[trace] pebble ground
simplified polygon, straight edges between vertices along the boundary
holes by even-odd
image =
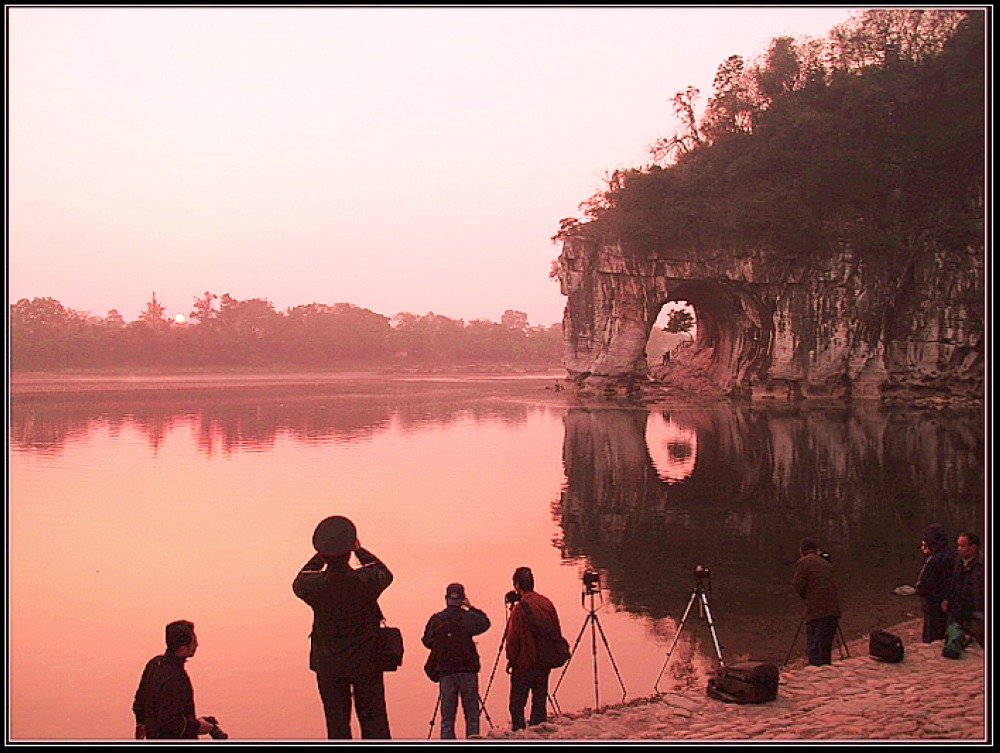
[[[984,669],[987,652],[973,643],[958,660],[941,656],[942,641],[925,644],[920,641],[921,620],[914,620],[890,629],[904,640],[905,658],[900,664],[885,664],[869,658],[866,638],[848,644],[849,656],[841,658],[835,648],[833,664],[819,667],[800,663],[782,667],[777,700],[762,705],[736,705],[713,700],[704,694],[704,686],[632,701],[620,706],[560,716],[548,722],[514,733],[509,728],[490,731],[485,738],[512,741],[588,741],[630,740],[743,742],[764,741],[822,741],[831,743],[855,741],[895,742],[900,741],[992,743],[992,731]]]

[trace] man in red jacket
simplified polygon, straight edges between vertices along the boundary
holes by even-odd
[[[519,599],[512,608],[505,635],[507,663],[511,678],[509,708],[513,730],[525,729],[525,709],[530,693],[531,697],[531,708],[528,724],[536,725],[546,721],[546,707],[550,669],[539,661],[536,635],[531,626],[548,623],[556,635],[561,634],[558,615],[554,605],[548,598],[535,592],[533,574],[529,567],[520,567],[513,573],[513,585]]]

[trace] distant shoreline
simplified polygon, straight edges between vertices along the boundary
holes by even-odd
[[[132,392],[168,392],[215,389],[230,390],[288,388],[299,390],[367,380],[374,384],[394,382],[425,381],[497,381],[545,380],[562,381],[567,375],[564,369],[487,369],[469,368],[359,370],[338,372],[326,371],[247,371],[83,372],[14,372],[9,375],[8,390],[9,397]]]

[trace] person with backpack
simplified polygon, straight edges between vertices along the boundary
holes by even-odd
[[[513,573],[513,585],[518,597],[511,610],[505,636],[508,667],[511,677],[509,706],[513,731],[525,728],[525,709],[530,693],[531,703],[528,724],[535,725],[545,722],[547,718],[546,709],[550,671],[561,661],[565,663],[567,657],[563,656],[546,662],[541,659],[539,649],[540,641],[547,641],[551,644],[556,637],[563,641],[557,612],[554,605],[547,597],[535,592],[533,574],[529,567],[520,567]]]
[[[439,684],[439,698],[441,713],[441,739],[456,739],[455,728],[459,699],[463,710],[467,738],[479,737],[480,725],[480,700],[478,688],[478,673],[480,669],[480,659],[473,637],[484,633],[490,626],[490,620],[484,612],[471,604],[466,596],[462,583],[453,583],[447,586],[445,594],[446,608],[430,616],[421,640],[424,646],[431,650],[424,668],[428,677]]]

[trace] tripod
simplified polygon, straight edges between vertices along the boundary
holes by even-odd
[[[838,620],[836,636],[839,654],[841,659],[850,658],[850,653],[840,625]],[[785,659],[783,666],[787,665],[790,659],[800,632],[805,621],[804,616],[800,622]]]
[[[441,700],[440,687],[437,699],[430,723],[427,739],[431,739],[432,734],[438,711],[440,707]],[[478,696],[480,709],[487,721],[491,729],[495,728],[485,707],[485,702],[482,696]]]
[[[716,655],[721,666],[725,667],[725,664],[713,621],[707,593],[704,586],[704,580],[708,577],[699,575],[696,569],[696,584],[680,622],[677,632],[653,688],[657,694],[661,694],[657,686],[671,658],[672,654],[687,623],[688,616],[695,603],[699,602],[699,613],[703,613],[707,620],[713,640]]]
[[[597,654],[597,633],[599,632],[603,643],[622,690],[622,703],[626,698],[626,689],[619,672],[604,632],[599,621],[594,601],[596,596],[600,591],[600,587],[586,581],[586,586],[584,592],[581,596],[581,605],[589,598],[588,613],[570,652],[570,657],[562,671],[552,695],[557,695],[558,690],[575,655],[578,646],[588,625],[590,625],[595,699],[595,711],[600,708]]]

